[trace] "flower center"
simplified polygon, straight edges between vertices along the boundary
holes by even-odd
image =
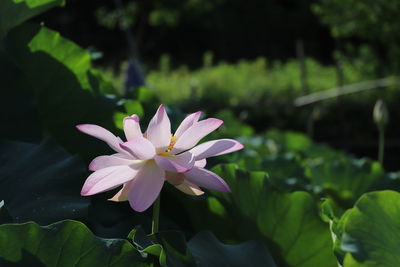
[[[173,135],[171,138],[170,143],[168,147],[165,152],[167,153],[171,151],[173,148],[173,147],[175,144],[178,138],[177,137]]]
[[[175,156],[169,153],[173,148],[173,147],[175,144],[178,138],[176,136],[172,136],[170,142],[169,146],[167,148],[164,152],[161,152],[157,154],[159,156],[168,157]]]

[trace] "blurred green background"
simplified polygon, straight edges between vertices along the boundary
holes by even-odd
[[[56,8],[33,19],[83,46],[90,52],[95,65],[116,90],[112,92],[127,97],[141,85],[155,93],[161,102],[180,108],[186,113],[200,109],[212,114],[227,110],[235,117],[260,132],[271,127],[305,132],[316,141],[328,143],[334,147],[349,151],[359,156],[377,157],[378,132],[372,118],[372,109],[377,99],[383,99],[392,115],[386,132],[386,153],[385,168],[396,170],[400,148],[400,127],[396,115],[400,113],[398,82],[396,78],[389,84],[368,90],[362,90],[368,86],[361,85],[362,92],[335,97],[304,106],[294,106],[294,100],[298,97],[325,90],[336,88],[338,92],[350,84],[397,76],[400,69],[400,21],[396,18],[400,8],[400,0],[339,1],[335,0],[267,1],[190,0],[86,1],[69,0],[64,8]]]

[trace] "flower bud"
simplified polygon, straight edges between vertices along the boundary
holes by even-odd
[[[384,127],[388,122],[389,121],[389,117],[388,110],[384,102],[381,99],[377,101],[374,107],[373,113],[373,117],[376,124],[377,124],[378,128]]]

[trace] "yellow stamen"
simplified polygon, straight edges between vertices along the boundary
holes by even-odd
[[[166,151],[166,152],[170,152],[175,144],[178,138],[176,136],[172,136],[171,139],[170,143]]]

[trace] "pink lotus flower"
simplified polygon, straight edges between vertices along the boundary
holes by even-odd
[[[151,120],[145,133],[142,133],[139,123],[139,118],[136,114],[125,118],[123,122],[127,142],[124,142],[107,130],[99,126],[90,124],[76,125],[80,131],[104,141],[117,153],[112,155],[96,157],[89,165],[89,169],[94,172],[86,179],[80,195],[87,196],[103,192],[123,185],[122,189],[109,200],[116,201],[128,201],[133,209],[140,212],[151,206],[158,196],[166,180],[180,190],[191,195],[200,195],[204,193],[200,188],[201,187],[223,192],[230,192],[230,188],[223,179],[211,171],[204,169],[206,162],[206,158],[229,153],[242,149],[243,145],[233,139],[222,139],[210,141],[197,145],[202,138],[217,129],[224,122],[218,119],[212,118],[199,121],[201,111],[189,115],[183,120],[173,136],[171,132],[171,125],[164,105],[160,105],[155,115]]]

